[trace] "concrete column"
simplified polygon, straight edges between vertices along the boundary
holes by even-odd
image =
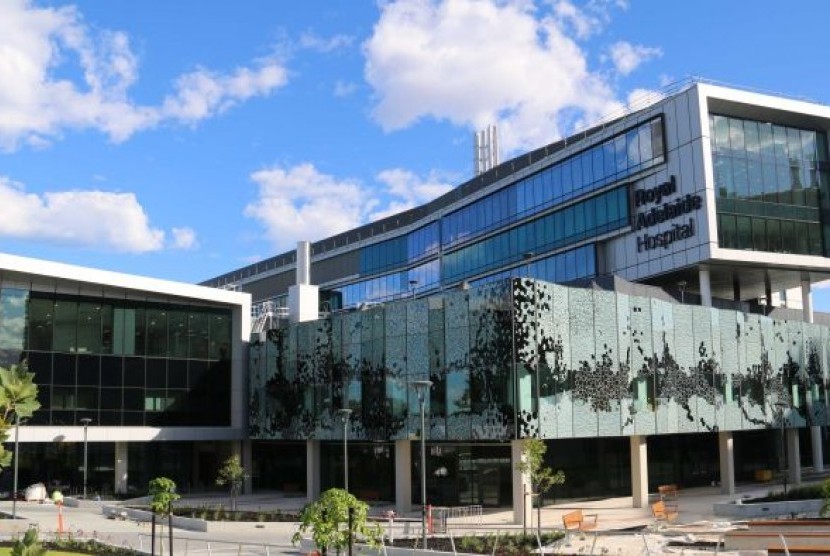
[[[645,508],[648,504],[648,474],[647,451],[647,437],[640,435],[632,435],[630,440],[631,476],[633,507],[638,508]]]
[[[788,482],[793,485],[797,485],[801,484],[801,479],[800,450],[798,428],[790,428],[786,430],[787,453],[788,467],[787,471],[788,475]]]
[[[810,428],[813,466],[815,472],[824,472],[823,453],[822,432],[820,426],[811,426]]]
[[[820,426],[810,426],[813,470],[819,472],[824,471],[822,436]],[[814,323],[813,308],[811,290],[811,284],[809,279],[802,279],[801,284],[803,321],[809,323]],[[810,399],[807,404],[812,405],[812,399]]]
[[[126,494],[128,487],[128,443],[124,442],[115,442],[115,449],[114,482],[114,491],[118,494]]]
[[[320,442],[316,440],[306,440],[306,458],[307,476],[306,481],[307,501],[312,502],[319,498],[321,485],[320,484]]]
[[[253,463],[252,456],[252,443],[250,439],[241,441],[240,454],[242,466],[245,471],[245,475],[242,487],[242,494],[252,494],[252,488]]]
[[[396,513],[402,517],[412,511],[412,449],[410,440],[395,440],[395,495]]]
[[[529,474],[520,472],[516,467],[523,459],[522,452],[523,444],[523,440],[514,438],[511,442],[512,489],[513,497],[513,520],[515,524],[520,524],[524,523],[529,527],[531,523],[532,509],[532,497],[524,494],[531,492],[531,487]]]
[[[701,305],[708,307],[712,306],[711,282],[709,269],[701,267],[699,270],[699,286],[701,298]]]
[[[734,454],[733,435],[732,431],[719,431],[718,436],[720,470],[721,492],[725,494],[735,494],[735,477]]]
[[[803,322],[812,323],[814,322],[813,315],[813,310],[811,290],[811,284],[809,280],[802,280],[801,284],[803,315]]]

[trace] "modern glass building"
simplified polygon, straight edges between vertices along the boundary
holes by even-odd
[[[60,485],[70,492],[82,491],[84,421],[89,455],[88,492],[145,492],[149,479],[160,474],[174,478],[182,491],[212,486],[219,461],[239,448],[246,435],[244,384],[250,298],[242,294],[0,255],[0,365],[8,367],[26,360],[38,386],[41,409],[20,426],[19,484],[25,486],[33,482]],[[11,474],[2,474],[3,490],[12,491]]]
[[[538,436],[548,441],[550,464],[565,471],[569,480],[552,494],[561,498],[631,493],[634,505],[645,505],[650,487],[671,482],[686,486],[719,482],[727,493],[759,471],[786,467],[791,482],[799,482],[802,466],[824,469],[830,317],[812,312],[811,285],[830,278],[827,132],[830,127],[830,106],[696,82],[670,92],[651,105],[493,167],[430,203],[190,286],[0,255],[0,359],[9,364],[27,358],[36,374],[44,408],[21,428],[21,478],[77,485],[85,419],[89,417],[90,483],[120,491],[143,487],[150,475],[169,474],[188,490],[208,486],[222,457],[237,451],[251,470],[251,488],[316,493],[343,483],[343,425],[337,410],[352,409],[347,429],[350,488],[362,498],[394,501],[402,512],[420,502],[420,476],[425,472],[428,503],[513,506],[521,518],[526,480],[515,468],[523,438]],[[421,430],[415,381],[433,381],[426,402],[426,429]],[[426,469],[419,469],[420,438],[426,439]]]
[[[513,471],[520,438],[538,435],[549,440],[551,463],[566,470],[569,480],[556,495],[576,497],[628,492],[642,505],[655,483],[707,484],[719,480],[726,492],[759,469],[775,469],[786,456],[792,480],[799,480],[801,464],[824,468],[827,333],[812,311],[811,284],[830,278],[827,132],[830,127],[830,108],[824,105],[695,81],[670,92],[651,105],[503,163],[475,177],[430,203],[311,244],[308,258],[293,251],[229,272],[203,284],[250,292],[258,325],[251,350],[250,418],[255,487],[278,487],[269,471],[278,468],[291,487],[313,493],[338,481],[343,461],[335,456],[343,425],[334,418],[337,408],[353,408],[349,432],[356,455],[350,471],[360,473],[362,458],[373,458],[381,473],[353,483],[365,496],[392,499],[404,510],[419,499],[418,437],[412,381],[431,378],[427,458],[428,498],[436,503],[522,504],[523,478]],[[299,317],[289,292],[299,269],[320,289],[313,317]],[[615,283],[602,291],[553,285],[593,282]],[[784,422],[786,450],[776,440]],[[277,318],[285,308],[294,323]],[[274,457],[283,446],[290,457]]]

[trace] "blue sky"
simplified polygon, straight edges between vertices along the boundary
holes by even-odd
[[[471,143],[473,130],[498,123],[505,158],[540,145],[620,109],[630,99],[690,76],[830,102],[830,77],[823,62],[830,3],[801,1],[786,9],[778,1],[698,1],[430,0],[182,1],[155,0],[61,1],[1,0],[0,5],[0,241],[4,252],[177,280],[199,281],[291,248],[298,239],[318,239],[430,199],[472,176]],[[819,291],[816,306],[830,311],[830,297]]]

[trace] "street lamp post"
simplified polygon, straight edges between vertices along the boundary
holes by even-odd
[[[688,284],[687,280],[682,280],[676,283],[680,292],[681,300],[681,304],[685,304],[685,290]]]
[[[89,425],[93,420],[90,418],[83,418],[79,420],[83,424],[84,430],[83,465],[83,499],[87,499],[87,479],[88,475],[87,471],[88,467],[88,438],[87,434]]]
[[[336,414],[343,420],[343,445],[344,467],[344,489],[347,493],[349,489],[348,452],[348,435],[347,433],[349,420],[352,410],[347,408],[337,410]]]
[[[534,252],[529,251],[522,254],[525,265],[525,278],[530,279],[530,270],[531,260],[534,256]]]
[[[781,401],[777,401],[774,405],[778,409],[779,413],[781,436],[779,464],[779,469],[782,474],[784,492],[785,498],[787,494],[787,473],[788,469],[785,465],[786,461],[786,448],[785,439],[784,416],[784,411],[787,406],[787,404]]]
[[[20,417],[15,412],[15,432],[14,455],[14,469],[13,480],[12,503],[12,518],[16,520],[16,507],[18,484],[18,462],[19,464],[18,449],[19,433]]]
[[[421,461],[421,490],[422,512],[422,549],[426,551],[427,547],[426,512],[427,511],[426,496],[426,464],[425,441],[426,434],[425,419],[425,406],[427,393],[432,385],[430,380],[413,381],[412,386],[416,389],[420,407],[420,414],[421,424],[420,433],[421,447],[420,451]]]

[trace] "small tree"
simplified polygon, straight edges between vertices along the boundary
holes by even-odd
[[[171,512],[172,502],[180,498],[180,495],[176,493],[176,485],[174,481],[165,477],[158,477],[150,481],[149,486],[149,494],[152,498],[150,503],[152,511],[166,516]]]
[[[530,495],[538,497],[537,508],[537,526],[541,535],[541,514],[542,496],[555,485],[565,484],[565,473],[561,470],[555,471],[544,465],[544,456],[547,450],[545,442],[539,438],[527,438],[523,440],[522,453],[522,459],[516,466],[517,470],[529,476],[532,491]]]
[[[821,483],[821,491],[823,499],[823,503],[820,512],[820,516],[827,517],[830,513],[830,479],[827,479]]]
[[[34,381],[34,373],[29,372],[28,363],[24,360],[21,365],[12,365],[7,369],[0,366],[0,443],[8,441],[9,429],[22,419],[31,417],[35,411],[40,408],[40,404],[37,400],[38,388]],[[0,469],[6,467],[11,463],[12,453],[8,451],[0,444]]]
[[[154,552],[155,546],[155,514],[160,514],[168,517],[169,525],[169,553],[173,555],[172,512],[172,503],[181,497],[176,491],[176,485],[174,481],[165,477],[158,477],[150,481],[149,486],[149,494],[152,498],[150,504],[153,513],[152,538],[152,549]],[[163,527],[161,524],[160,538],[160,553],[164,554],[163,541],[164,536]]]
[[[323,493],[319,499],[305,506],[300,515],[300,525],[298,530],[292,538],[292,543],[297,544],[301,539],[303,533],[311,530],[313,540],[317,548],[321,550],[323,555],[327,554],[328,548],[332,547],[336,549],[337,553],[348,547],[351,535],[358,535],[371,546],[376,547],[380,545],[381,533],[379,525],[370,528],[367,522],[369,504],[362,502],[343,489],[330,489]],[[350,507],[352,511],[351,532],[348,528]]]
[[[237,499],[243,485],[246,475],[244,468],[241,463],[239,455],[233,455],[224,461],[218,472],[215,483],[220,486],[228,486],[230,491],[231,509],[235,511],[237,508]]]

